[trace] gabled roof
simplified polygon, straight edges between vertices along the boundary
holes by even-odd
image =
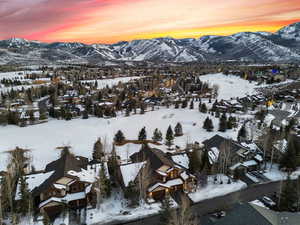
[[[229,145],[231,150],[235,152],[236,152],[241,149],[243,149],[251,151],[251,149],[245,146],[244,146],[236,141],[232,140],[233,139],[228,139],[217,134],[211,138],[204,141],[203,142],[203,143],[207,150],[209,150],[215,148],[219,149],[220,150],[223,144],[226,143]]]
[[[141,162],[147,160],[148,160],[150,164],[150,168],[153,170],[157,170],[158,169],[162,166],[165,165],[171,167],[175,167],[175,164],[172,159],[168,157],[165,153],[158,149],[148,147],[147,145],[144,145],[142,149],[138,152],[130,156],[133,162]]]
[[[47,165],[45,169],[45,172],[49,172],[53,171],[53,174],[40,185],[32,190],[32,195],[35,196],[39,195],[39,194],[48,189],[52,185],[59,179],[63,177],[67,177],[75,179],[79,179],[77,177],[73,176],[68,173],[70,171],[74,171],[79,172],[83,169],[87,169],[88,161],[88,159],[84,157],[79,157],[69,153],[67,153],[62,155],[59,159],[48,164]]]

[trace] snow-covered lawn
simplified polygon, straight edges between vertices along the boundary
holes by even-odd
[[[267,164],[267,168],[265,173],[264,174],[267,178],[273,181],[276,181],[283,180],[287,179],[288,174],[287,173],[280,170],[279,169],[279,165],[277,164],[273,164],[272,169],[270,167],[272,166],[269,164]],[[297,179],[300,175],[300,168],[299,168],[290,175],[291,179]]]
[[[126,83],[135,79],[139,79],[142,77],[134,76],[132,77],[123,77],[111,79],[105,79],[97,80],[98,85],[98,89],[101,89],[107,87],[105,86],[111,87],[120,83]],[[84,81],[80,81],[83,83],[95,82],[95,80],[82,80]]]
[[[203,187],[199,187],[197,191],[193,193],[188,194],[188,195],[193,202],[199,202],[203,200],[210,199],[216,197],[225,195],[245,188],[247,187],[246,183],[243,182],[238,180],[239,181],[233,182],[233,181],[229,184],[227,183],[228,179],[228,177],[224,175],[220,174],[218,176],[218,181],[223,180],[223,185],[218,182],[214,185],[214,177],[216,176],[209,176],[208,178],[208,182],[207,186]]]
[[[138,114],[127,117],[123,115],[110,119],[94,118],[90,117],[88,120],[78,119],[74,119],[70,121],[60,120],[51,120],[47,123],[22,128],[11,125],[3,127],[0,126],[0,170],[5,169],[6,163],[6,156],[3,152],[7,150],[15,148],[16,146],[31,149],[33,157],[33,165],[38,169],[43,169],[47,163],[57,159],[59,155],[59,151],[54,148],[64,145],[68,145],[72,146],[72,151],[76,154],[87,157],[91,157],[94,142],[100,137],[108,143],[111,143],[116,132],[121,129],[127,139],[137,139],[139,130],[145,126],[148,139],[151,139],[154,129],[159,128],[162,132],[164,137],[169,124],[174,128],[178,121],[182,124],[184,135],[180,137],[175,138],[174,144],[185,148],[186,143],[196,141],[201,142],[206,139],[218,134],[231,138],[236,139],[237,134],[237,130],[228,130],[226,133],[218,132],[219,119],[211,117],[215,128],[213,132],[208,132],[202,128],[204,120],[209,115],[201,113],[196,109],[192,110],[188,109],[167,109],[161,108],[160,110],[147,112],[143,115]],[[109,151],[112,149],[109,147]]]
[[[95,223],[100,224],[104,224],[113,221],[129,221],[148,216],[155,214],[158,214],[161,209],[161,203],[158,202],[154,203],[148,204],[142,201],[139,206],[135,208],[129,208],[126,201],[120,193],[116,192],[112,192],[114,193],[112,197],[106,200],[100,205],[99,209],[91,209],[87,210],[87,215],[86,224],[90,225]],[[171,198],[171,207],[178,207],[177,203]]]
[[[199,77],[201,81],[203,81],[208,82],[211,86],[214,85],[218,85],[219,87],[219,93],[218,98],[219,100],[223,99],[225,100],[229,100],[230,98],[243,97],[247,95],[251,95],[256,93],[255,89],[259,87],[256,82],[254,82],[250,83],[250,82],[237,76],[233,75],[225,75],[221,73],[217,73],[219,74],[210,74],[202,76]]]

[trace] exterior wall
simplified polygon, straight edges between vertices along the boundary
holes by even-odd
[[[69,186],[69,193],[74,193],[81,192],[85,190],[85,183],[78,181],[75,182]]]
[[[60,179],[56,181],[56,183],[65,185],[72,181],[72,179],[67,177],[62,177],[64,178],[60,178]]]

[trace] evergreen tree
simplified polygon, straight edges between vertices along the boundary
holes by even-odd
[[[211,119],[210,118],[208,122],[208,126],[207,130],[208,132],[212,132],[214,128],[213,123]]]
[[[207,113],[207,107],[205,103],[204,102],[201,106],[200,111],[202,113]]]
[[[194,173],[194,174],[201,171],[201,161],[198,154],[197,150],[193,150],[191,154],[189,156],[189,167],[192,173]]]
[[[145,112],[145,106],[142,102],[140,109],[140,114],[144,114]]]
[[[162,141],[162,135],[161,131],[156,128],[153,133],[152,140],[156,142],[158,142]]]
[[[104,152],[103,145],[100,138],[98,138],[98,139],[94,144],[92,156],[94,160],[99,161],[101,161],[101,159],[104,155]]]
[[[190,109],[194,109],[194,102],[193,99],[190,103]]]
[[[214,129],[212,120],[208,117],[207,117],[204,122],[203,127],[205,130],[206,128],[206,131],[210,132],[214,130],[212,129]]]
[[[127,187],[125,187],[124,192],[124,197],[129,200],[129,205],[133,207],[134,206],[138,205],[140,193],[139,194],[139,189],[138,189],[133,181],[130,181]]]
[[[19,177],[20,187],[20,200],[18,206],[18,212],[22,214],[24,216],[32,210],[31,207],[32,206],[31,199],[32,198],[30,192],[28,188],[28,184],[26,183],[25,176],[23,175]]]
[[[207,117],[204,121],[203,125],[203,129],[207,130],[208,129],[209,121],[209,117]]]
[[[89,117],[88,113],[85,109],[82,114],[82,119],[88,119]]]
[[[165,225],[169,223],[169,220],[171,216],[171,210],[172,212],[171,203],[171,199],[169,194],[166,194],[165,198],[162,200],[160,214],[160,221],[162,225]]]
[[[120,130],[115,134],[114,141],[114,142],[119,144],[122,143],[125,139],[125,137],[122,131]]]
[[[245,126],[243,125],[238,132],[238,135],[237,140],[240,142],[246,139],[247,138],[247,134]]]
[[[182,127],[181,123],[178,122],[175,127],[174,132],[175,130],[175,136],[182,136],[183,134]]]
[[[101,167],[99,173],[99,175],[96,182],[97,200],[97,206],[100,207],[98,206],[102,203],[104,199],[108,198],[111,194],[111,185],[110,180],[106,175],[106,170],[103,163],[101,163]]]
[[[223,113],[220,119],[219,126],[219,131],[224,132],[226,131],[227,127],[227,118],[225,113]]]
[[[287,149],[280,160],[280,168],[284,168],[291,172],[291,171],[295,171],[297,167],[297,152],[295,144],[294,138],[290,137],[288,141],[288,145]]]
[[[166,137],[165,136],[166,141],[166,145],[170,147],[173,143],[174,137],[173,131],[170,125],[167,130]]]
[[[147,139],[146,130],[146,129],[144,126],[140,131],[138,136],[138,140],[143,141]]]
[[[114,185],[115,186],[117,186],[118,180],[117,182],[118,172],[118,162],[117,155],[115,149],[115,147],[114,144],[111,152],[111,155],[108,160],[108,170]]]
[[[295,207],[297,203],[297,192],[292,180],[291,179],[289,175],[283,187],[281,194],[280,192],[279,209],[282,211],[292,211],[297,207]]]
[[[43,212],[43,225],[50,225],[51,223],[50,219],[47,213],[45,212]]]
[[[182,103],[182,108],[186,108],[187,106],[187,101],[185,99]]]
[[[215,114],[215,118],[219,118],[220,117],[220,113],[218,109],[217,109]]]
[[[176,100],[175,105],[175,109],[178,109],[179,108],[179,104]]]

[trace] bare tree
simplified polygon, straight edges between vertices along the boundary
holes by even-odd
[[[179,209],[175,210],[171,213],[171,217],[169,221],[168,225],[199,225],[198,219],[197,218],[192,212],[190,205],[190,200],[186,197],[182,196],[181,199],[181,204]]]
[[[147,189],[151,182],[152,175],[151,171],[150,164],[149,162],[146,162],[142,168],[141,168],[139,173],[138,174],[138,182],[140,194],[140,200],[145,200],[147,197]]]

